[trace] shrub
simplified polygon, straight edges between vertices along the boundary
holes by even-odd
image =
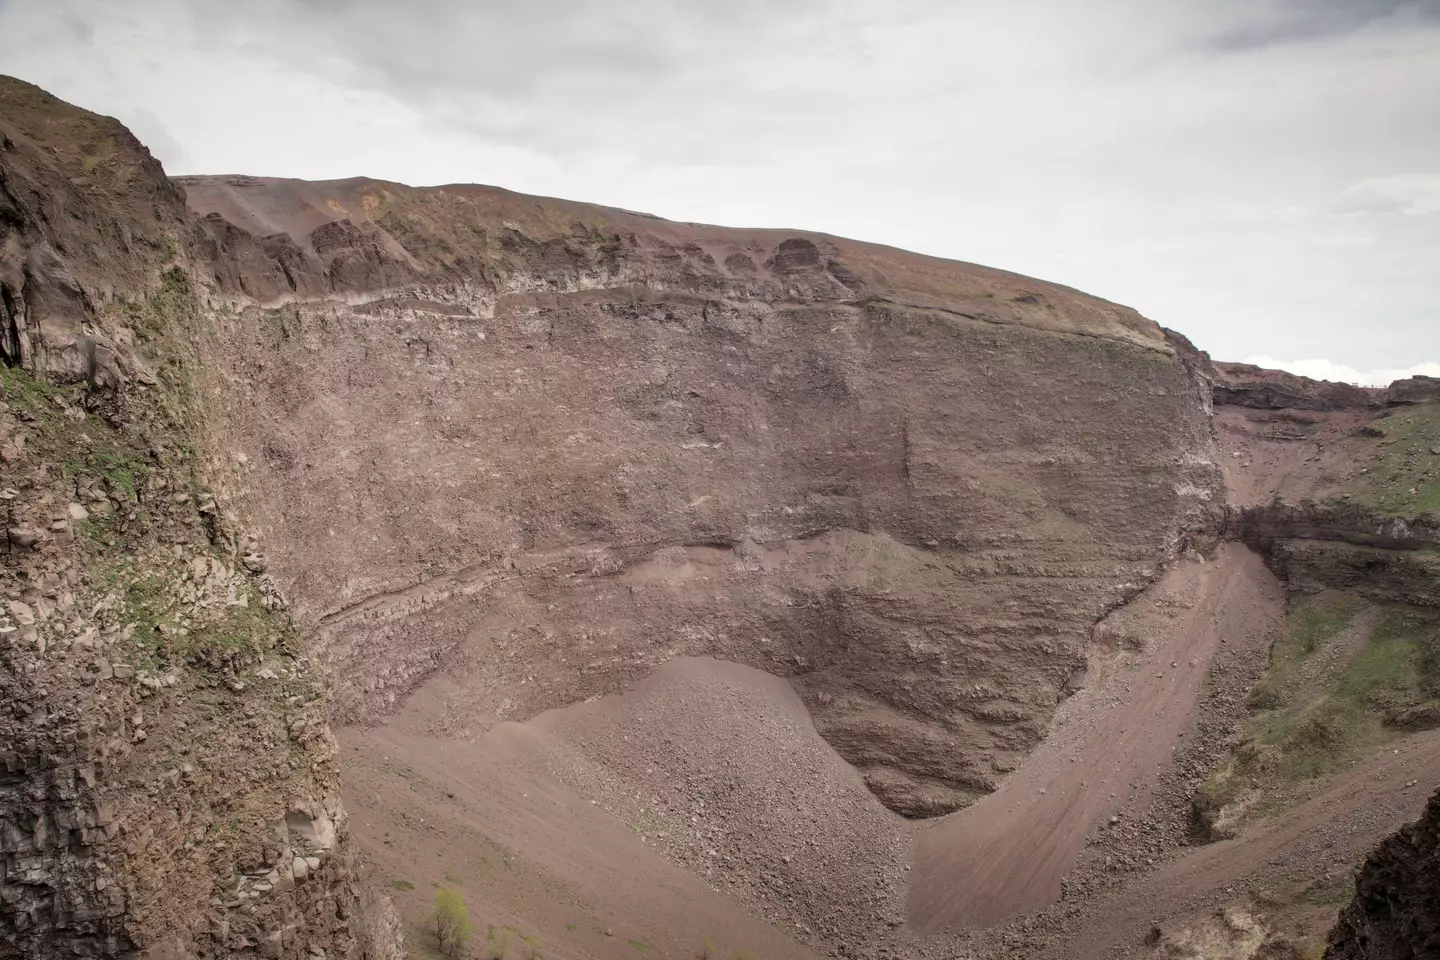
[[[434,905],[434,927],[442,951],[453,957],[460,955],[473,935],[474,931],[462,896],[456,891],[445,888],[441,888],[436,891]]]

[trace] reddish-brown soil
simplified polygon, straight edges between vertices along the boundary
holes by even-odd
[[[353,771],[346,794],[356,833],[379,878],[415,885],[392,894],[417,932],[423,930],[434,882],[461,889],[478,916],[541,938],[545,956],[624,955],[636,942],[667,956],[686,956],[708,936],[726,956],[742,948],[764,957],[810,957],[802,944],[868,939],[897,920],[909,850],[906,823],[877,803],[858,774],[819,738],[801,702],[784,681],[748,667],[706,659],[680,659],[666,664],[626,693],[548,712],[525,724],[505,723],[473,742],[426,735],[419,702],[384,728],[347,730],[341,740]]]
[[[1171,568],[1153,587],[1098,625],[1089,673],[1058,714],[1046,740],[995,793],[960,812],[914,830],[879,805],[858,776],[821,739],[787,683],[758,671],[706,658],[673,660],[627,691],[496,728],[477,740],[435,737],[429,684],[387,726],[344,732],[355,829],[378,878],[415,884],[393,894],[420,941],[434,882],[458,887],[479,915],[539,937],[549,956],[620,956],[649,943],[661,956],[684,957],[704,938],[763,956],[809,956],[808,949],[874,950],[925,957],[1015,955],[1085,960],[1150,954],[1154,927],[1176,931],[1230,906],[1262,913],[1280,893],[1302,901],[1420,807],[1440,765],[1440,738],[1420,733],[1338,779],[1319,795],[1257,825],[1236,840],[1187,850],[1180,825],[1154,819],[1173,771],[1183,776],[1187,740],[1204,727],[1216,670],[1264,651],[1283,613],[1283,590],[1252,551],[1232,543],[1207,562],[1195,556]]]
[[[1171,568],[1155,587],[1101,624],[1096,634],[1116,647],[1110,657],[1097,656],[1097,674],[1064,706],[1045,742],[992,795],[920,832],[909,900],[911,921],[921,932],[988,926],[1047,906],[1061,898],[1061,883],[1094,828],[1125,804],[1140,804],[1155,789],[1156,779],[1193,725],[1193,712],[1211,658],[1223,642],[1264,646],[1283,611],[1283,591],[1256,555],[1240,545],[1226,545],[1212,562],[1188,561]]]
[[[1375,417],[1372,411],[1316,411],[1268,410],[1223,406],[1217,408],[1214,420],[1218,443],[1218,460],[1225,476],[1229,501],[1237,507],[1264,505],[1276,497],[1294,504],[1313,494],[1318,488],[1348,479],[1360,468],[1353,433]]]

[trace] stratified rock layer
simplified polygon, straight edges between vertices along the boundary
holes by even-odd
[[[1124,308],[1016,275],[815,235],[702,227],[479,187],[416,189],[371,181],[319,183],[229,177],[182,179],[192,206],[212,224],[232,217],[228,250],[246,249],[243,269],[224,275],[217,296],[275,294],[274,306],[237,304],[222,329],[235,363],[226,415],[253,466],[250,509],[269,518],[275,565],[338,670],[337,714],[347,722],[378,717],[443,660],[458,689],[436,728],[473,731],[621,687],[674,655],[718,655],[792,678],[826,737],[892,808],[913,816],[946,812],[986,792],[1041,736],[1099,616],[1138,591],[1192,531],[1210,526],[1220,498],[1207,425],[1209,383],[1158,328]]]

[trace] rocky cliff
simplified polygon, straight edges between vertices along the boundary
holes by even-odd
[[[320,184],[223,176],[181,180],[191,206],[213,226],[225,219],[226,256],[243,254],[216,291],[235,305],[220,323],[236,373],[224,386],[237,449],[253,468],[240,495],[265,522],[275,570],[318,635],[317,653],[346,668],[334,695],[343,721],[373,719],[443,661],[460,688],[435,727],[470,732],[624,686],[674,655],[718,655],[792,678],[827,738],[891,807],[912,816],[944,813],[985,792],[1036,742],[1082,659],[1092,623],[1145,584],[1219,505],[1218,473],[1209,454],[1208,384],[1154,325],[1128,310],[1042,281],[822,236],[706,227],[479,187],[414,188],[363,180]]]
[[[229,468],[205,454],[226,428],[212,415],[205,383],[204,283],[213,282],[205,232],[154,159],[120,124],[71,107],[24,83],[0,79],[0,293],[4,374],[0,411],[0,488],[6,531],[0,563],[0,701],[0,948],[5,956],[216,956],[244,950],[271,957],[356,956],[368,949],[345,841],[344,813],[337,798],[334,742],[326,725],[328,696],[276,583],[266,576],[243,517],[218,501],[214,489]]]
[[[1230,498],[1221,534],[1258,550],[1289,592],[1287,625],[1270,647],[1268,667],[1248,693],[1247,717],[1234,733],[1228,754],[1196,793],[1197,824],[1206,839],[1235,838],[1266,816],[1300,803],[1360,764],[1424,746],[1440,723],[1440,405],[1432,378],[1413,378],[1382,389],[1362,389],[1238,365],[1216,364],[1215,427]],[[1374,905],[1391,841],[1360,874],[1357,905],[1346,910],[1335,936],[1346,945],[1338,956],[1415,956],[1397,924],[1365,927],[1365,912]],[[1313,909],[1318,899],[1308,895],[1289,905],[1272,896],[1274,913]],[[1393,785],[1370,796],[1372,808],[1392,801]],[[1404,791],[1422,789],[1434,782],[1430,779],[1402,781]],[[1340,898],[1325,899],[1327,925]]]
[[[1325,960],[1413,960],[1440,955],[1440,792],[1430,802],[1423,817],[1385,840],[1365,864],[1357,877],[1354,900],[1342,910],[1325,952]]]

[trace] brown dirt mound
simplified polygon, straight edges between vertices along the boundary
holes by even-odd
[[[650,944],[666,956],[684,956],[708,936],[727,952],[744,948],[764,957],[808,957],[796,939],[833,944],[873,939],[899,922],[909,846],[906,823],[876,802],[859,775],[818,736],[802,703],[785,681],[750,668],[703,658],[671,660],[627,692],[552,711],[524,724],[503,724],[475,742],[426,736],[426,691],[390,726],[344,731],[350,785],[346,796],[356,832],[378,878],[415,885],[394,893],[406,921],[423,926],[433,881],[458,887],[484,923],[509,924],[542,940],[546,957],[609,955],[611,938]]]
[[[907,823],[877,802],[858,773],[819,737],[801,701],[785,680],[742,666],[701,657],[668,662],[621,697],[606,697],[537,718],[533,725],[566,746],[565,756],[551,758],[565,781],[630,823],[640,836],[716,887],[757,906],[766,917],[831,941],[869,940],[900,922],[910,843]]]

